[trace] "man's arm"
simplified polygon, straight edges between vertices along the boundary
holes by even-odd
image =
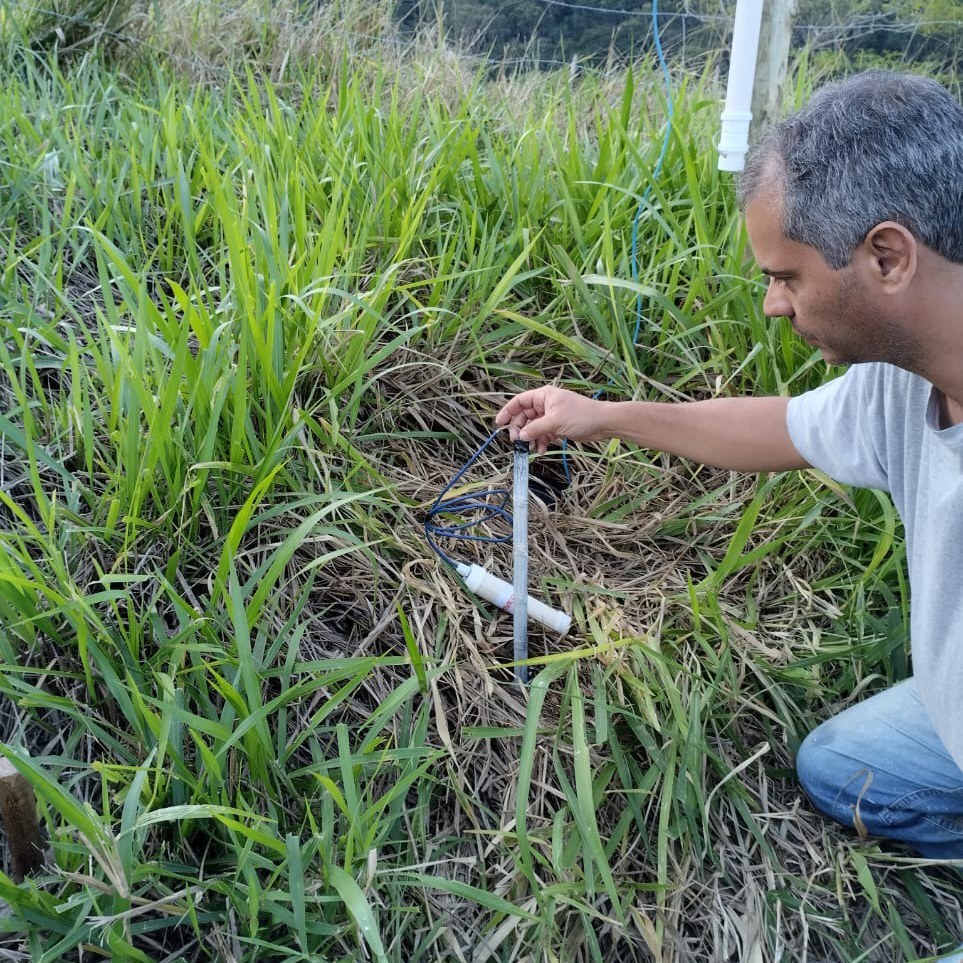
[[[540,452],[564,437],[572,441],[594,441],[617,437],[646,448],[668,452],[705,464],[745,471],[771,471],[810,467],[792,443],[786,425],[787,397],[757,397],[721,398],[698,402],[668,403],[632,401],[618,402],[594,400],[551,385],[523,392],[508,402],[497,415],[496,424],[509,426],[512,438],[527,440]]]

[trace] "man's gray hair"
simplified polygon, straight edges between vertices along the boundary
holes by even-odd
[[[758,193],[774,189],[784,203],[783,232],[789,238],[815,247],[835,270],[847,265],[859,244],[876,224],[889,220],[903,225],[922,243],[953,263],[963,263],[963,108],[940,84],[924,77],[886,71],[871,71],[829,84],[818,91],[805,108],[767,131],[749,153],[737,186],[741,208]]]

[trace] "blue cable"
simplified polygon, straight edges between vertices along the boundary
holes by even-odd
[[[496,544],[511,542],[512,514],[506,507],[510,494],[508,490],[497,488],[445,498],[446,494],[455,486],[503,429],[495,430],[467,461],[440,493],[427,512],[424,525],[426,541],[445,563],[456,569],[457,563],[435,542],[436,537]],[[502,536],[495,536],[470,534],[470,529],[493,520],[501,520],[507,523],[510,532]],[[454,515],[474,515],[468,520],[452,524],[442,523],[435,520]]]
[[[639,278],[638,239],[640,222],[655,183],[661,174],[673,130],[674,108],[671,85],[671,78],[661,42],[658,17],[658,0],[652,0],[652,24],[654,45],[665,85],[666,99],[666,125],[660,151],[650,179],[640,199],[634,219],[631,238],[630,269],[633,282],[638,284]],[[643,300],[641,292],[637,292],[636,301],[635,321],[631,344],[634,349],[638,345],[643,317]],[[567,455],[567,439],[562,440],[562,466],[565,479],[570,483],[570,473]],[[606,384],[591,396],[596,399],[613,383],[614,375]]]
[[[654,183],[661,174],[672,133],[674,114],[674,106],[672,97],[671,80],[660,37],[658,17],[658,0],[652,0],[652,19],[654,43],[665,86],[667,110],[665,131],[659,155],[650,180],[640,200],[634,220],[631,243],[631,270],[633,282],[638,283],[639,279],[638,252],[638,230],[644,208],[651,194]],[[638,292],[636,302],[636,318],[632,341],[633,348],[637,345],[642,323],[642,295]]]
[[[444,497],[458,482],[492,442],[501,429],[496,429],[468,460],[445,487],[428,510],[424,526],[426,541],[445,563],[456,569],[457,563],[434,540],[440,538],[496,544],[511,542],[512,515],[506,507],[510,494],[507,490],[498,488],[446,498]],[[640,200],[633,223],[630,258],[632,281],[639,282],[638,248],[639,225],[654,184],[661,174],[672,133],[674,112],[670,74],[662,46],[658,18],[658,0],[652,0],[652,22],[654,45],[665,85],[667,108],[665,131],[660,151],[650,179]],[[472,529],[493,520],[501,520],[509,526],[509,533],[502,536],[477,535],[470,533]],[[633,347],[637,346],[641,330],[643,306],[642,294],[638,292],[636,300],[636,315],[632,341]],[[566,447],[568,441],[563,439],[562,448],[563,469],[566,481],[570,481]],[[474,515],[468,520],[456,523],[439,523],[439,518],[457,516]],[[592,397],[596,398],[606,390],[602,388]]]

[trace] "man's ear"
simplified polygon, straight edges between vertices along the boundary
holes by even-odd
[[[917,269],[917,241],[911,232],[903,226],[893,221],[886,221],[878,224],[869,231],[861,245],[869,270],[877,281],[883,284],[891,294],[905,289],[915,274]]]

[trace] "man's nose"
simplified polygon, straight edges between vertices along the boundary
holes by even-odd
[[[763,309],[766,316],[771,317],[791,317],[794,313],[784,285],[775,279],[770,279],[763,304]]]

